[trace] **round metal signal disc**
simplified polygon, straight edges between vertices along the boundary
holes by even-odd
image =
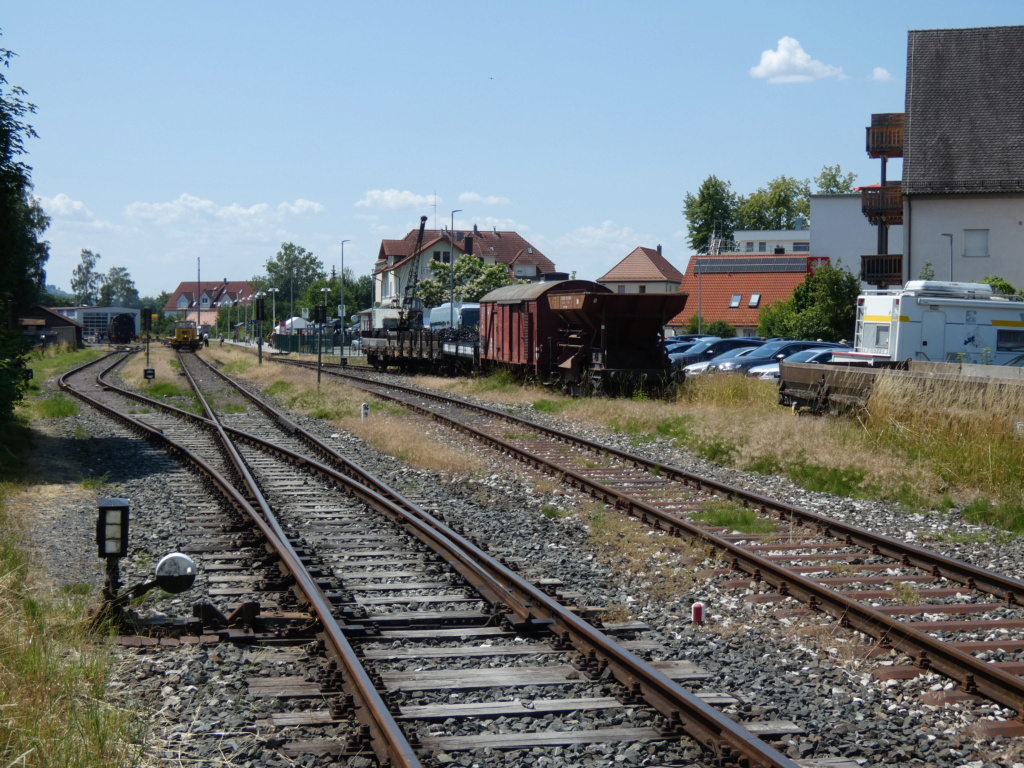
[[[183,592],[191,588],[194,582],[196,573],[196,563],[185,554],[177,553],[172,553],[163,557],[156,566],[155,575],[158,586],[166,592],[174,594]]]

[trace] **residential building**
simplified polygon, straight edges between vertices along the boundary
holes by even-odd
[[[661,244],[655,249],[637,247],[607,273],[595,281],[618,293],[673,293],[679,291],[684,275],[663,257]]]
[[[535,281],[556,270],[554,263],[517,233],[508,231],[484,231],[474,225],[472,232],[456,232],[453,238],[448,230],[424,230],[421,247],[416,249],[419,230],[415,228],[402,238],[382,240],[377,260],[374,267],[374,301],[381,305],[402,300],[406,287],[410,285],[415,271],[417,283],[433,276],[429,266],[431,261],[448,264],[467,253],[476,256],[486,265],[503,264],[507,269],[510,277],[526,281]]]
[[[737,328],[738,335],[756,335],[760,310],[780,300],[788,299],[795,289],[818,264],[828,263],[829,259],[796,254],[748,255],[744,254],[693,255],[684,273],[681,290],[689,294],[685,311],[670,321],[667,328],[673,332],[682,332],[691,317],[699,314],[703,322],[722,320]]]
[[[187,281],[180,283],[163,308],[164,313],[176,313],[184,320],[191,320],[203,325],[214,325],[218,310],[222,307],[232,307],[248,299],[255,291],[247,281],[229,281],[225,278],[221,281]]]
[[[18,322],[31,346],[46,346],[52,344],[67,344],[76,348],[82,346],[84,339],[84,324],[57,309],[65,310],[70,308],[49,308],[37,305],[31,308],[28,313],[18,318]]]
[[[840,266],[856,274],[860,268],[862,255],[876,252],[878,229],[862,214],[862,198],[860,188],[855,192],[844,194],[811,194],[810,199],[810,215],[813,230],[812,251],[815,256],[827,257],[833,265]],[[903,225],[895,224],[889,227],[889,239],[894,243],[902,243]]]
[[[905,113],[873,116],[867,135],[868,155],[882,159],[882,178],[878,188],[862,190],[863,211],[874,222],[903,221],[902,253],[889,254],[880,241],[877,253],[862,256],[863,279],[877,286],[897,285],[918,276],[925,263],[931,263],[936,278],[972,282],[993,274],[1024,287],[1024,214],[1024,79],[1024,26],[909,31],[908,36]],[[894,184],[885,178],[885,162],[892,157],[903,157],[902,179]]]
[[[738,230],[733,232],[733,241],[728,247],[724,247],[721,251],[748,254],[760,254],[809,253],[811,234],[809,229],[796,229],[792,230]]]

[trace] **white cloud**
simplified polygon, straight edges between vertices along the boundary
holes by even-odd
[[[299,199],[292,203],[281,203],[276,207],[280,215],[287,216],[314,216],[325,212],[325,207],[321,204],[303,199]]]
[[[60,193],[54,197],[50,198],[43,196],[38,198],[40,205],[47,214],[53,218],[84,219],[93,219],[93,214],[84,203],[72,199],[64,193]]]
[[[620,258],[623,258],[636,247],[645,243],[639,242],[640,236],[630,227],[617,227],[612,220],[606,220],[598,226],[585,226],[569,232],[557,238],[555,242],[560,246],[581,250],[599,249],[603,250],[607,249],[622,251]]]
[[[891,75],[887,69],[880,67],[875,67],[872,72],[872,79],[876,81],[888,81],[891,79]]]
[[[401,191],[393,189],[387,190],[371,190],[367,192],[364,198],[356,203],[357,207],[394,209],[430,206],[434,204],[436,198],[432,195],[418,195],[408,191]]]
[[[827,77],[843,77],[843,72],[841,68],[828,65],[813,59],[803,49],[798,40],[788,36],[780,39],[776,50],[762,51],[760,63],[749,70],[752,77],[766,79],[771,83],[787,83],[806,82]]]
[[[248,207],[235,203],[224,205],[183,192],[177,199],[167,202],[135,202],[127,205],[123,213],[129,222],[151,226],[178,226],[185,225],[199,229],[212,227],[221,224],[244,227],[271,227],[282,224],[291,218],[315,216],[324,212],[324,206],[318,203],[302,199],[291,202],[283,202],[274,207],[266,203],[257,203]]]
[[[465,204],[496,205],[501,205],[508,204],[512,201],[509,198],[490,195],[491,196],[484,196],[474,192],[466,192],[459,195],[459,202]]]

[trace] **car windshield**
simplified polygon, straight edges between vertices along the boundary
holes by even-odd
[[[698,354],[702,353],[713,345],[718,339],[702,341],[695,344],[687,349],[687,354]]]
[[[758,347],[742,347],[736,348],[724,352],[712,359],[712,362],[737,357],[745,356]]]
[[[776,342],[767,344],[756,349],[746,356],[749,359],[769,359],[773,358],[784,348],[788,346],[789,342]]]
[[[830,350],[824,350],[820,348],[813,348],[800,351],[788,357],[786,362],[805,362],[814,359],[825,352],[831,354]]]

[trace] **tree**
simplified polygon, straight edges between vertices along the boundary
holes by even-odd
[[[278,299],[286,302],[285,306],[290,306],[293,299],[297,301],[314,281],[326,279],[323,263],[310,252],[292,243],[282,243],[281,248],[273,259],[267,261],[265,266],[266,274],[253,277],[249,281],[255,291],[265,290],[271,286],[279,289]]]
[[[141,305],[137,289],[126,268],[120,267],[112,267],[105,276],[101,278],[98,301],[99,305],[106,306],[139,307]]]
[[[919,280],[933,280],[935,277],[935,272],[934,267],[931,262],[925,262],[922,266],[919,272],[918,277]]]
[[[149,308],[153,314],[152,321],[152,333],[156,336],[165,336],[170,335],[177,318],[173,316],[166,316],[163,309],[167,303],[172,298],[170,292],[165,291],[154,297],[143,297],[139,299],[139,303],[142,308]]]
[[[1019,292],[1011,283],[1003,278],[996,276],[986,276],[981,282],[992,286],[993,291],[1000,294],[1009,295],[1015,295]]]
[[[847,194],[853,192],[853,186],[857,177],[854,173],[843,174],[839,164],[832,166],[824,166],[821,173],[815,179],[818,194]]]
[[[457,259],[454,268],[454,276],[451,268],[448,264],[437,261],[431,261],[429,267],[433,276],[418,283],[417,294],[422,300],[425,308],[435,307],[448,301],[453,293],[456,300],[470,302],[476,302],[492,290],[516,282],[509,276],[507,267],[503,264],[485,265],[482,260],[475,256],[464,254]]]
[[[71,284],[71,288],[76,301],[80,305],[92,306],[98,304],[98,292],[103,279],[101,274],[96,270],[96,266],[101,256],[87,249],[81,249],[81,263],[74,268]]]
[[[691,334],[695,334],[700,333],[715,336],[722,338],[732,338],[737,335],[737,331],[735,327],[723,320],[708,321],[703,319],[701,315],[695,313],[688,319],[686,327],[686,333]]]
[[[712,239],[716,236],[729,241],[736,227],[736,210],[737,200],[728,181],[723,181],[711,174],[701,185],[696,195],[686,194],[682,213],[686,217],[688,234],[687,241],[696,254],[705,254],[709,252]]]
[[[3,312],[3,320],[0,324],[0,419],[8,419],[13,415],[14,407],[24,394],[27,384],[23,374],[27,351],[24,336],[16,324],[16,318],[38,302],[45,285],[45,264],[49,255],[48,244],[41,238],[50,221],[31,193],[31,168],[19,158],[25,153],[25,139],[37,137],[34,129],[23,120],[36,108],[24,99],[25,91],[17,86],[9,86],[6,76],[0,72],[0,306]],[[0,47],[0,63],[6,70],[15,54]]]
[[[782,175],[772,180],[766,185],[748,196],[741,198],[736,208],[736,228],[747,230],[787,230],[807,226],[810,216],[809,199],[810,189],[808,180],[800,180]]]
[[[849,340],[853,338],[856,320],[856,304],[860,289],[860,280],[837,264],[821,265],[800,284],[789,299],[777,302],[759,312],[758,334],[767,337],[792,337],[800,339],[818,339],[829,341]]]

